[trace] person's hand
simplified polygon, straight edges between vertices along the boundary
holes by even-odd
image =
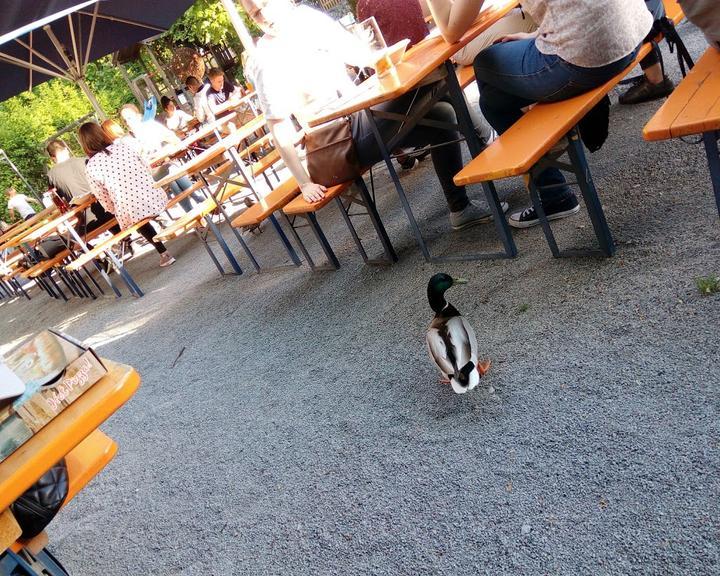
[[[517,33],[509,34],[495,40],[494,44],[503,43],[519,40],[524,40],[536,38],[537,34],[535,33],[519,32]]]
[[[301,185],[301,192],[304,199],[308,202],[313,203],[318,202],[325,197],[326,187],[312,182],[309,182]]]

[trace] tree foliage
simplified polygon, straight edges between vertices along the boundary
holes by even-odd
[[[203,46],[228,44],[240,48],[239,40],[225,9],[220,0],[197,0],[170,29],[167,36],[173,43]],[[259,32],[240,6],[237,7],[244,20],[245,24],[253,35]]]
[[[42,147],[45,140],[63,128],[93,111],[89,101],[77,86],[65,80],[53,79],[0,104],[0,145],[20,171],[39,193],[47,188],[46,173],[49,161]],[[110,116],[124,103],[132,101],[133,97],[118,71],[107,57],[88,66],[87,81],[103,108]],[[5,190],[13,185],[22,193],[30,193],[22,181],[17,177],[6,163],[0,161],[0,218],[7,219]],[[71,136],[66,140],[77,149],[77,145]]]
[[[66,81],[54,79],[42,84],[31,91],[25,92],[0,104],[0,146],[37,191],[42,193],[47,187],[46,173],[49,161],[42,147],[44,142],[55,133],[93,111],[86,97],[78,87]],[[201,46],[229,44],[238,54],[241,50],[240,43],[220,0],[197,0],[163,37],[153,43],[162,57],[171,57],[173,45],[196,45]],[[87,73],[87,81],[107,115],[114,116],[122,104],[133,101],[133,96],[123,79],[117,67],[113,66],[109,56],[89,65]],[[30,193],[22,182],[4,162],[0,162],[0,218],[7,219],[5,190],[12,185],[23,193]],[[140,74],[143,70],[139,63],[127,65],[131,77]],[[245,15],[244,18],[252,34],[258,32]],[[69,133],[65,140],[77,149],[77,143]]]

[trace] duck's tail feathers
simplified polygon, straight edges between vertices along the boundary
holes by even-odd
[[[474,388],[479,383],[479,375],[476,369],[476,365],[472,362],[467,362],[451,379],[451,383],[453,390],[457,393],[464,393]]]

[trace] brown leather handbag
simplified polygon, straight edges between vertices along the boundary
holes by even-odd
[[[344,117],[327,123],[306,132],[304,139],[308,173],[312,181],[327,187],[335,186],[355,179],[362,173],[352,136],[351,121],[349,117]]]

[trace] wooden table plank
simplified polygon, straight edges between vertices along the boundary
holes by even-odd
[[[661,140],[696,134],[714,130],[720,130],[720,50],[710,47],[645,127],[643,131],[644,138],[650,141]]]
[[[697,134],[707,131],[706,125],[711,124],[720,125],[720,117],[712,118],[708,115],[720,98],[720,58],[717,58],[714,70],[707,71],[704,67],[699,72],[707,72],[703,79],[702,84],[694,94],[692,99],[674,121],[671,128],[672,137],[684,136],[690,134]]]
[[[331,106],[306,114],[304,119],[309,126],[313,127],[397,98],[410,91],[458,51],[518,5],[517,0],[497,1],[481,11],[477,19],[464,35],[455,44],[449,44],[435,32],[411,48],[392,72],[388,72],[381,77],[374,75],[360,85],[357,92],[344,99],[340,99]]]
[[[66,212],[62,214],[33,231],[25,237],[25,241],[34,242],[41,239],[57,230],[63,224],[74,218],[91,206],[96,200],[95,196],[90,194],[78,204],[72,207]]]
[[[108,370],[108,374],[92,386],[67,408],[0,464],[0,511],[5,509],[39,478],[49,467],[67,454],[106,420],[135,393],[140,383],[140,377],[132,367],[103,359],[104,364]]]

